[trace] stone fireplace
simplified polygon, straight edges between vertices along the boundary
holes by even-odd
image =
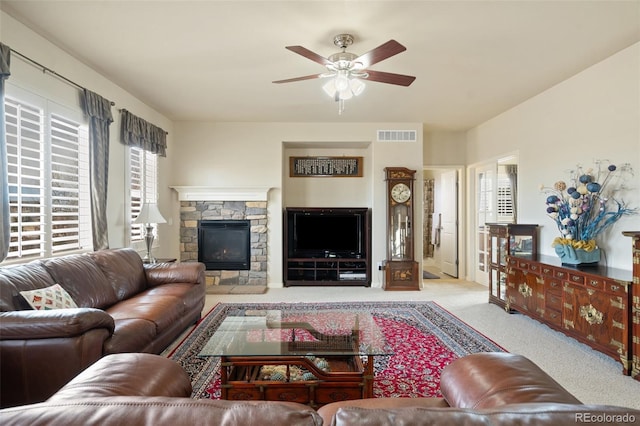
[[[267,285],[267,263],[268,257],[267,246],[267,196],[268,188],[262,189],[226,189],[202,187],[171,187],[179,193],[180,205],[180,260],[185,262],[192,261],[198,261],[198,247],[199,225],[200,221],[249,221],[250,227],[250,266],[248,270],[205,270],[207,285]]]

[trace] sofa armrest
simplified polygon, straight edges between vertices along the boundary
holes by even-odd
[[[78,336],[90,330],[101,328],[106,329],[109,334],[113,333],[115,327],[113,318],[102,310],[90,308],[77,308],[71,309],[46,310],[42,311],[36,310],[25,310],[0,313],[0,340],[42,339]]]
[[[498,408],[508,404],[535,403],[582,404],[578,400],[534,363],[520,354],[497,353],[477,353],[469,355],[454,361],[441,372],[441,393],[450,406],[461,408],[484,409]]]
[[[97,309],[80,308],[45,311],[32,310],[5,312],[0,314],[0,385],[2,391],[0,395],[0,406],[4,407],[44,401],[80,372],[102,357],[104,343],[112,335],[114,328],[114,320],[106,313]]]
[[[147,396],[190,397],[192,393],[191,381],[189,376],[178,363],[162,356],[145,353],[120,353],[105,356],[82,372],[51,397],[48,401],[76,400],[114,396]]]
[[[148,286],[153,287],[159,285],[170,283],[190,283],[205,286],[205,274],[204,276],[205,266],[203,263],[195,262],[180,262],[178,263],[167,263],[145,264],[144,267]]]

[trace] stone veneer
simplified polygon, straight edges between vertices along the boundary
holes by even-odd
[[[223,270],[209,270],[205,272],[207,285],[267,285],[267,201],[181,201],[180,214],[180,261],[198,261],[198,220],[250,220],[251,228],[251,263],[250,270],[231,271]]]

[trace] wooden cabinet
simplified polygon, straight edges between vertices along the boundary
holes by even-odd
[[[640,380],[640,230],[633,232],[623,232],[624,235],[632,238],[633,268],[633,282],[631,294],[631,316],[630,321],[632,336],[631,341],[632,352],[630,373],[636,380]]]
[[[286,274],[285,286],[298,285],[351,285],[370,286],[371,283],[369,263],[366,259],[350,258],[287,258],[285,270]]]
[[[564,333],[621,362],[624,374],[634,374],[638,378],[637,352],[638,330],[634,321],[632,297],[638,297],[638,277],[632,278],[632,272],[599,266],[580,269],[563,266],[557,257],[549,256],[537,256],[532,259],[525,259],[514,256],[508,256],[508,274],[506,294],[506,309],[520,312],[547,324],[551,327]]]
[[[419,274],[419,266],[417,262],[411,261],[386,261],[383,263],[384,275],[384,290],[418,290],[421,288],[415,283],[421,281],[421,278]]]
[[[502,307],[506,307],[507,267],[507,256],[511,256],[530,259],[537,254],[537,229],[538,225],[526,224],[488,223],[489,231],[489,301]],[[522,290],[525,292],[521,297],[526,298],[526,288],[523,286]]]

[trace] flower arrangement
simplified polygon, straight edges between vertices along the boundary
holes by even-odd
[[[596,237],[612,225],[623,216],[636,213],[637,209],[627,207],[623,201],[614,197],[620,190],[626,189],[625,184],[626,178],[633,175],[633,170],[630,164],[626,163],[620,166],[610,164],[605,168],[606,160],[597,160],[594,168],[585,169],[579,164],[575,170],[570,171],[571,180],[568,184],[563,181],[556,182],[552,188],[541,186],[541,190],[548,195],[546,199],[546,212],[555,222],[562,236],[554,239],[553,246],[562,245],[584,250],[590,252],[597,248]]]

